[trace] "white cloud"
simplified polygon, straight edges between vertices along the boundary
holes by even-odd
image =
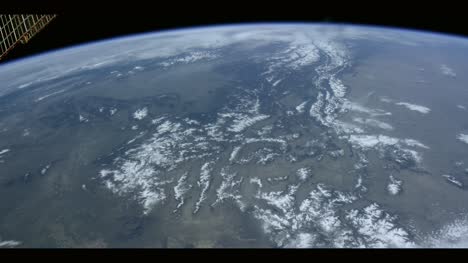
[[[388,192],[392,195],[396,195],[400,193],[401,191],[402,181],[395,178],[393,177],[395,176],[390,176],[389,178],[390,180],[387,186],[387,188]]]
[[[0,240],[0,248],[7,248],[16,247],[22,244],[22,242],[13,240],[8,240],[4,241]]]
[[[273,87],[277,86],[282,80],[283,79],[278,79],[280,80],[277,80],[273,83],[272,84]]]
[[[452,77],[456,77],[456,74],[453,69],[448,66],[444,64],[443,65],[442,64],[440,68],[442,73],[442,74]]]
[[[448,182],[453,184],[459,187],[463,187],[463,184],[453,176],[451,175],[445,174],[441,176],[444,177]]]
[[[290,248],[309,248],[313,247],[313,243],[314,244],[317,237],[314,234],[310,233],[299,233],[296,237],[296,238],[289,242],[285,247]]]
[[[426,237],[424,238],[423,243],[421,247],[446,248],[468,248],[468,221],[465,217],[465,219],[459,219],[445,225],[439,229],[431,233]]]
[[[179,179],[176,186],[173,188],[174,192],[174,198],[179,202],[177,205],[176,209],[180,208],[184,203],[184,197],[187,192],[193,186],[187,183],[187,177],[188,173],[184,173]]]
[[[394,101],[386,97],[382,97],[381,96],[380,101],[387,103],[391,103]]]
[[[39,82],[83,70],[91,70],[121,62],[174,56],[195,49],[213,49],[237,43],[249,43],[250,48],[275,42],[284,42],[294,44],[300,57],[290,64],[302,66],[315,60],[315,47],[334,39],[362,39],[415,45],[422,44],[436,45],[449,40],[439,36],[435,37],[431,35],[390,29],[382,30],[378,28],[354,26],[314,24],[283,24],[279,25],[267,24],[254,24],[252,25],[238,25],[188,29],[139,35],[97,42],[47,53],[0,67],[0,78],[3,83],[8,83],[8,87],[0,96],[18,87],[25,88]],[[80,59],[84,57],[91,58],[86,60]],[[310,44],[318,42],[317,46]],[[18,75],[25,76],[17,79]]]
[[[305,111],[305,107],[307,103],[307,101],[305,101],[303,102],[297,106],[295,107],[297,108],[295,108],[298,113],[304,113]]]
[[[4,149],[0,151],[0,156],[10,151],[10,149]]]
[[[177,64],[186,64],[196,62],[205,59],[213,59],[217,57],[218,56],[212,53],[214,52],[209,52],[205,51],[201,52],[199,51],[195,51],[183,57],[179,58],[179,57],[165,61],[160,63],[162,66],[167,67]]]
[[[88,119],[83,116],[80,114],[79,117],[79,121],[82,122],[88,122]]]
[[[195,208],[193,213],[197,213],[200,208],[202,203],[206,198],[206,193],[210,185],[210,179],[214,164],[213,162],[208,162],[204,164],[203,165],[200,170],[200,177],[197,183],[201,190],[200,196],[198,200],[195,205]]]
[[[371,135],[353,134],[348,136],[348,141],[355,147],[360,148],[364,150],[369,150],[373,149],[381,151],[385,151],[387,146],[394,146],[401,151],[402,157],[407,158],[403,155],[410,155],[412,159],[419,163],[423,160],[420,153],[414,150],[404,148],[404,146],[424,148],[425,150],[430,148],[416,140],[412,139],[400,139],[383,135]]]
[[[263,186],[261,179],[260,179],[256,177],[250,179],[250,183],[255,184],[260,188],[264,187]]]
[[[311,176],[311,172],[309,168],[301,168],[296,171],[296,175],[298,176],[300,180],[304,181],[305,180]]]
[[[145,118],[146,117],[148,113],[148,109],[145,107],[141,109],[139,109],[133,113],[133,118],[138,119],[136,120],[141,120]]]
[[[44,99],[54,95],[62,93],[66,91],[66,89],[63,89],[58,91],[45,95],[40,97],[35,100],[37,102],[38,102]]]
[[[231,162],[233,162],[241,149],[241,146],[238,146],[234,147],[231,153],[229,160]]]
[[[50,168],[51,166],[51,164],[47,164],[46,166],[41,169],[41,174],[44,175],[45,175]]]
[[[358,118],[353,118],[353,121],[358,122],[356,123],[364,124],[369,126],[378,128],[386,130],[392,130],[394,129],[392,125],[389,124],[382,121],[377,120],[377,119],[364,118],[356,117]]]
[[[409,109],[410,110],[419,112],[423,114],[426,114],[430,112],[430,109],[424,106],[413,104],[405,102],[399,102],[394,104],[398,105],[403,106]]]
[[[424,148],[425,149],[429,149],[429,147],[418,141],[413,139],[405,139],[401,140],[402,143],[408,146]]]
[[[367,114],[374,117],[377,116],[389,116],[393,114],[391,112],[387,112],[383,110],[379,109],[372,109],[359,104],[354,102],[346,101],[345,102],[343,105],[343,109],[356,112]]]
[[[389,247],[408,248],[416,246],[409,238],[408,232],[401,228],[397,227],[394,223],[396,218],[384,212],[379,205],[374,203],[366,207],[360,211],[356,210],[352,210],[346,214],[347,219],[349,219],[352,225],[357,228],[358,233],[362,236],[363,239],[369,242],[365,247],[384,248]]]
[[[399,139],[383,135],[350,135],[349,140],[351,143],[359,146],[363,148],[372,148],[378,145],[395,145],[399,143]]]
[[[117,111],[117,109],[113,108],[109,110],[111,116],[115,114]]]
[[[460,134],[457,136],[457,140],[458,139],[463,142],[467,144],[468,144],[468,134]]]
[[[241,132],[251,126],[258,122],[268,119],[271,116],[262,114],[261,115],[253,116],[252,117],[243,115],[239,115],[233,120],[233,124],[228,129],[229,131],[236,132],[236,133]]]

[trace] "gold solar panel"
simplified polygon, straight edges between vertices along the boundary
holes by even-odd
[[[0,15],[0,60],[4,58],[8,52],[12,50],[18,43],[24,44],[26,43],[47,25],[52,20],[56,17],[56,15],[18,14],[13,15]]]

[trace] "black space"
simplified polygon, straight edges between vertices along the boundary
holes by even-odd
[[[358,3],[354,1],[343,2],[329,1],[319,4],[314,1],[302,2],[286,1],[216,1],[211,2],[189,1],[117,1],[83,1],[77,2],[69,1],[28,1],[24,4],[15,6],[3,5],[0,13],[8,14],[21,13],[55,13],[59,16],[26,45],[19,45],[5,58],[3,62],[64,47],[117,36],[185,27],[222,24],[261,22],[329,22],[363,24],[378,25],[431,31],[459,35],[468,36],[468,29],[463,12],[465,8],[440,3],[432,5],[426,2],[422,4],[412,3],[398,4],[394,2],[380,2]]]

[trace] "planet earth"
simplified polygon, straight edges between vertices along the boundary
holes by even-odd
[[[218,248],[222,247],[271,248],[394,248],[468,247],[468,73],[468,40],[461,37],[401,29],[341,24],[306,24],[283,23],[232,25],[192,28],[127,36],[53,51],[0,65],[0,247],[125,247]]]

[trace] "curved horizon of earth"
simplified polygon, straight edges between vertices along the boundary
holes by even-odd
[[[399,29],[337,24],[250,24],[187,29],[130,36],[68,48],[0,65],[0,247],[276,247],[281,248],[342,247],[361,248],[468,247],[468,118],[468,77],[463,74],[468,65],[464,57],[468,50],[468,39]]]

